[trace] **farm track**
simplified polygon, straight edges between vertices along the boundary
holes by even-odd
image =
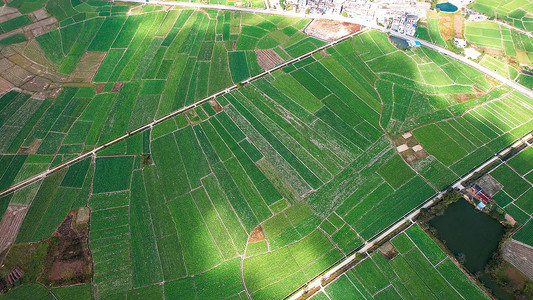
[[[283,15],[283,16],[316,19],[323,19],[353,23],[377,30],[402,38],[418,41],[424,46],[468,65],[501,82],[515,90],[533,99],[533,91],[521,85],[498,74],[498,73],[468,59],[427,41],[416,38],[395,32],[365,21],[358,21],[351,18],[347,18],[340,16],[306,15],[283,11],[275,11],[264,9],[259,9],[236,7],[229,6],[183,2],[152,1],[146,2],[139,0],[121,0],[117,2],[170,5],[172,6],[202,8],[237,11]],[[238,88],[236,84],[214,94],[172,112],[143,126],[129,132],[94,149],[53,168],[45,171],[18,183],[0,192],[0,197],[7,195],[46,177],[64,168],[72,165],[84,159],[94,155],[98,152],[126,139],[130,136],[139,133],[180,114],[188,110],[193,109],[219,96],[225,95]],[[294,63],[352,37],[365,31],[359,31],[327,44],[261,73],[242,81],[241,84],[247,84],[284,67]]]
[[[209,101],[238,89],[241,85],[248,84],[273,72],[281,69],[289,65],[297,62],[334,45],[352,37],[353,36],[364,32],[364,30],[346,36],[336,41],[331,42],[315,49],[302,55],[287,61],[259,74],[249,78],[241,82],[181,108],[157,119],[145,125],[131,131],[106,143],[61,164],[38,174],[11,186],[8,188],[0,192],[0,197],[2,197],[32,184],[47,177],[56,172],[65,168],[73,165],[91,156],[95,156],[97,152],[112,146],[120,142],[125,140],[129,137],[142,132],[153,127],[154,126],[194,108],[200,106]]]
[[[369,22],[352,18],[343,17],[339,15],[329,15],[307,14],[289,12],[285,11],[251,8],[235,7],[231,6],[207,4],[197,3],[160,1],[156,0],[147,2],[140,0],[119,0],[118,2],[122,2],[144,4],[154,4],[184,7],[238,11],[256,13],[272,14],[290,17],[294,17],[312,19],[320,19],[337,21],[358,24],[366,27],[384,32],[401,38],[408,39],[420,42],[424,46],[468,65],[499,81],[533,99],[533,91],[519,84],[500,75],[495,71],[489,69],[477,63],[444,48],[427,41],[393,31]],[[335,42],[344,41],[345,37]],[[531,32],[527,35],[531,36]]]
[[[365,244],[355,250],[343,259],[300,287],[283,299],[295,300],[300,299],[305,290],[320,290],[326,287],[322,285],[324,280],[328,281],[328,278],[335,274],[337,278],[346,273],[349,269],[344,269],[354,263],[358,258],[357,254],[368,254],[368,251],[377,245],[379,245],[381,241],[391,237],[392,234],[406,224],[414,223],[413,219],[420,213],[422,209],[430,207],[433,203],[435,198],[440,198],[445,192],[441,192],[431,197],[417,207],[412,210],[385,229],[366,241]],[[528,140],[532,138],[533,134],[530,133],[511,144],[511,145],[500,151],[483,163],[464,176],[457,179],[452,186],[460,190],[464,188],[462,184],[477,174],[485,168],[506,155],[513,149],[519,149],[523,144],[530,145]]]

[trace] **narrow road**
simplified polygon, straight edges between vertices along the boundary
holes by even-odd
[[[129,132],[108,142],[59,165],[13,185],[6,189],[0,192],[0,198],[25,187],[42,179],[64,168],[68,167],[89,157],[95,156],[97,152],[109,147],[128,138],[133,135],[144,131],[150,128],[182,113],[188,110],[193,109],[209,101],[239,88],[238,84],[236,84],[198,101],[172,112],[143,126]],[[288,65],[292,64],[308,57],[315,53],[323,50],[352,37],[352,36],[361,32],[357,32],[317,48],[309,52],[280,64],[277,66],[245,80],[239,84],[248,84],[275,71],[279,70]]]
[[[290,11],[283,11],[266,9],[239,7],[220,5],[185,2],[174,2],[154,0],[147,2],[140,0],[118,0],[118,2],[124,2],[146,4],[146,3],[153,4],[176,6],[183,7],[206,8],[211,9],[228,10],[255,13],[273,14],[291,17],[332,20],[336,21],[352,23],[361,25],[399,37],[412,40],[419,41],[422,45],[466,64],[478,70],[529,97],[533,99],[533,90],[527,88],[514,81],[502,76],[493,70],[487,68],[469,59],[444,48],[427,41],[393,31],[364,20],[358,20],[354,18],[349,18],[338,15],[329,15],[313,14],[297,13]],[[494,21],[509,27],[520,31],[531,36],[531,34],[498,21]]]
[[[380,244],[384,239],[391,238],[390,235],[403,226],[408,223],[414,223],[413,219],[418,215],[423,208],[427,208],[433,205],[434,200],[433,199],[442,197],[445,192],[440,192],[435,196],[430,198],[421,206],[399,220],[392,224],[386,229],[374,237],[366,241],[363,247],[356,251],[322,274],[309,281],[305,286],[306,288],[301,287],[285,298],[288,300],[297,300],[302,296],[305,290],[323,289],[322,283],[334,274],[340,271],[345,267],[355,262],[357,258],[357,254],[365,254],[373,247]],[[503,157],[514,149],[519,149],[524,144],[530,146],[528,140],[532,138],[533,134],[528,134],[503,150],[497,153],[490,159],[476,168],[474,171],[456,180],[453,187],[460,190],[465,188],[461,185],[493,162]]]
[[[533,38],[533,34],[530,32],[522,29],[500,21],[498,20],[488,20],[495,23],[513,30],[517,31],[530,37]]]

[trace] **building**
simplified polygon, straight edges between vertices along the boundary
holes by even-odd
[[[459,48],[465,48],[467,44],[467,41],[464,39],[454,38],[453,43],[454,41],[455,46],[457,46]]]
[[[475,184],[472,187],[474,195],[475,198],[481,201],[485,205],[489,203],[492,199],[479,185]]]
[[[417,47],[421,46],[421,43],[419,41],[409,40],[408,41],[409,47]],[[420,146],[421,149],[421,146],[420,145],[416,145],[413,149],[415,151],[420,151],[415,149],[416,146]]]
[[[470,58],[473,60],[477,60],[481,54],[480,52],[475,49],[471,47],[467,48],[466,47],[464,51],[465,57]]]

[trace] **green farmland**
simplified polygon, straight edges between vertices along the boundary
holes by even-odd
[[[392,240],[393,250],[398,253],[392,258],[388,258],[378,251],[373,252],[370,256],[359,262],[356,266],[334,282],[326,287],[323,293],[315,297],[322,300],[325,293],[330,299],[397,299],[401,298],[426,299],[488,299],[481,289],[474,284],[442,251],[416,223]]]
[[[43,7],[59,21],[57,27],[17,46],[10,44],[5,52],[23,54],[45,64],[55,85],[41,95],[26,88],[12,89],[0,96],[0,191],[129,133],[124,139],[50,175],[0,198],[0,214],[14,207],[28,208],[15,240],[16,245],[48,240],[70,211],[86,206],[90,209],[89,243],[94,274],[87,284],[45,288],[42,281],[14,288],[5,298],[35,293],[41,298],[152,299],[281,299],[360,247],[503,148],[532,130],[533,100],[492,81],[482,73],[425,47],[404,51],[395,48],[384,33],[368,30],[243,85],[247,79],[264,71],[262,65],[274,65],[309,52],[326,44],[301,32],[310,21],[276,16],[212,10],[172,9],[148,5],[127,7],[93,1],[79,3],[61,12],[52,10],[60,2],[30,3],[13,1],[9,4],[24,13]],[[414,225],[391,242],[400,253],[389,261],[376,252],[326,289],[327,295],[342,298],[344,289],[359,298],[427,297],[444,298],[485,298],[484,294],[461,272],[418,226]],[[170,113],[235,85],[231,91],[171,117]],[[510,204],[528,210],[520,194],[510,193]],[[132,131],[166,115],[168,119],[137,133]],[[529,169],[517,169],[518,174],[531,182]],[[276,57],[275,64],[261,56],[264,50]],[[503,165],[513,169],[523,163],[510,161]],[[405,144],[410,149],[399,152],[398,147]],[[90,13],[91,7],[104,7]]]
[[[532,65],[533,58],[531,54],[533,50],[533,38],[530,37],[516,30],[489,21],[479,22],[474,22],[466,21],[466,25],[465,36],[467,40],[482,49],[488,50],[493,56],[504,57],[509,61],[514,60],[523,65]]]
[[[499,165],[498,167],[492,170],[489,174],[504,187],[499,191],[493,197],[497,204],[515,219],[515,221],[524,226],[513,236],[514,239],[529,245],[533,245],[533,236],[531,233],[531,216],[533,213],[533,159],[533,148],[529,146],[517,155]]]
[[[505,0],[475,0],[469,7],[474,10],[487,16],[492,17],[516,27],[529,31],[533,31],[533,18],[530,17],[533,12],[533,7],[529,1],[525,0],[503,1]]]

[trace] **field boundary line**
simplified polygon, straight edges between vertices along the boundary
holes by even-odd
[[[453,183],[444,188],[443,190],[431,196],[424,202],[417,206],[393,223],[369,239],[362,245],[356,248],[351,252],[323,271],[310,280],[309,280],[284,298],[290,300],[297,300],[308,291],[317,289],[321,290],[326,286],[335,281],[335,279],[325,285],[321,284],[323,280],[328,280],[331,276],[340,271],[339,277],[347,272],[351,267],[347,270],[341,270],[358,259],[358,254],[366,254],[367,251],[383,240],[406,223],[414,223],[413,219],[420,213],[423,208],[427,208],[433,205],[434,199],[441,198],[447,189],[452,188],[461,190],[464,189],[463,183],[471,179],[474,175],[501,158],[512,152],[513,149],[519,149],[523,144],[530,146],[529,140],[533,138],[533,132],[531,132],[520,138],[503,149],[497,152],[483,163],[472,169],[467,174],[460,177]]]
[[[129,132],[97,147],[91,151],[81,154],[74,158],[15,184],[0,192],[0,197],[4,196],[21,189],[49,176],[50,175],[62,169],[73,165],[85,159],[96,155],[96,153],[112,146],[126,139],[131,136],[149,129],[165,121],[181,114],[189,110],[199,107],[203,104],[236,90],[243,86],[283,68],[311,56],[316,53],[342,42],[356,35],[363,33],[367,30],[364,29],[358,32],[353,33],[339,39],[318,47],[311,51],[291,59],[272,68],[242,81],[206,97],[167,114]],[[133,1],[124,1],[128,3]]]

